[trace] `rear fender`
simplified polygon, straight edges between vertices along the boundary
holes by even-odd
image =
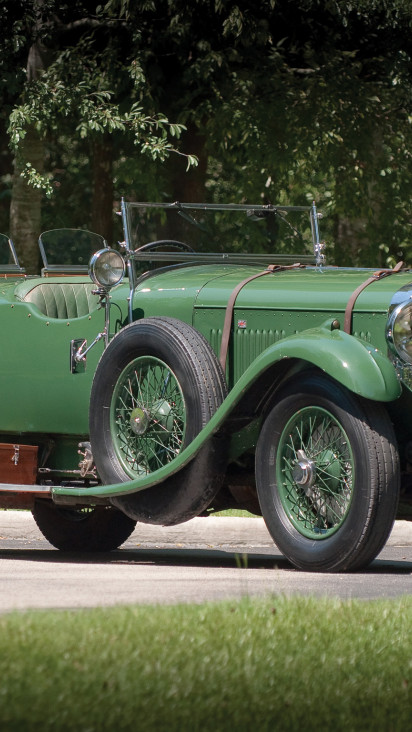
[[[216,435],[263,374],[286,359],[296,361],[317,367],[350,390],[362,397],[378,401],[387,402],[395,400],[401,394],[401,386],[394,367],[388,358],[365,342],[341,331],[331,329],[330,324],[323,327],[304,331],[274,344],[261,353],[247,369],[208,423],[190,444],[169,464],[146,476],[120,484],[91,487],[84,489],[78,488],[54,487],[51,492],[56,503],[65,503],[65,496],[79,497],[112,497],[137,492],[161,483],[166,479],[183,468],[210,439],[216,439]]]

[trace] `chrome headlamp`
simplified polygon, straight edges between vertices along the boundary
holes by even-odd
[[[125,265],[124,260],[120,253],[115,250],[109,248],[105,248],[98,251],[92,256],[89,265],[89,275],[95,284],[104,289],[110,289],[121,282],[125,273]]]
[[[408,363],[412,363],[412,300],[408,299],[402,303],[398,304],[391,313],[387,322],[386,335],[389,346],[394,353],[403,361]]]

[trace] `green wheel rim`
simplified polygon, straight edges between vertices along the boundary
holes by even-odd
[[[289,420],[281,434],[276,457],[276,474],[278,490],[283,507],[289,519],[299,533],[310,539],[321,540],[329,537],[338,530],[347,517],[352,497],[355,474],[354,460],[349,440],[341,424],[328,411],[318,407],[308,407],[300,410]]]
[[[115,452],[125,472],[132,478],[150,473],[168,463],[178,455],[185,437],[186,423],[186,412],[183,394],[176,376],[164,362],[154,357],[145,356],[136,359],[124,369],[118,380],[112,397],[110,419],[111,433]]]

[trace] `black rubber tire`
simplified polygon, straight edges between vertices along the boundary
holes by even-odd
[[[122,372],[134,359],[144,357],[158,359],[172,371],[183,394],[185,405],[186,430],[182,448],[189,444],[207,423],[226,396],[226,383],[221,367],[214,353],[204,337],[190,325],[172,318],[154,317],[140,320],[127,326],[114,337],[103,354],[96,371],[92,387],[90,407],[90,439],[94,458],[100,478],[106,484],[118,483],[130,480],[116,453],[110,422],[110,411],[113,395]],[[226,461],[226,444],[224,439],[212,437],[189,464],[178,473],[155,487],[136,493],[112,498],[111,503],[137,521],[154,524],[173,525],[190,519],[204,511],[213,499],[224,480]]]
[[[263,424],[256,450],[256,481],[259,500],[265,522],[276,545],[295,566],[306,571],[324,571],[333,572],[358,570],[368,565],[382,549],[391,531],[396,514],[399,497],[400,474],[398,450],[392,425],[384,406],[360,398],[318,372],[312,372],[296,379],[285,388]],[[308,414],[310,408],[325,410],[335,422],[337,430],[342,429],[347,437],[347,442],[340,437],[345,445],[349,443],[352,459],[354,479],[349,482],[352,495],[345,514],[334,533],[320,539],[305,535],[304,529],[298,530],[303,523],[304,514],[285,499],[289,484],[298,492],[312,488],[302,489],[299,471],[292,473],[297,461],[287,464],[287,456],[282,460],[282,450],[288,439],[293,443],[292,426],[296,415]],[[280,481],[281,469],[284,482]]]
[[[42,500],[37,500],[32,511],[33,516],[39,529],[47,540],[56,548],[63,551],[97,552],[106,551],[111,551],[119,547],[133,532],[136,522],[115,508],[102,506],[84,509],[76,509],[57,506],[50,501]]]

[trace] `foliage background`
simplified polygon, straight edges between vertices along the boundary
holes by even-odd
[[[0,53],[0,229],[12,233],[21,254],[34,268],[30,255],[41,229],[79,226],[92,228],[112,240],[119,236],[113,213],[122,194],[129,199],[301,204],[316,200],[323,213],[322,232],[328,243],[328,260],[338,264],[390,265],[400,258],[411,259],[410,229],[412,72],[410,35],[412,19],[411,0],[274,0],[250,1],[194,0],[189,3],[178,0],[123,0],[58,2],[54,0],[0,0],[3,37]],[[277,250],[286,245],[279,235],[275,241]]]

